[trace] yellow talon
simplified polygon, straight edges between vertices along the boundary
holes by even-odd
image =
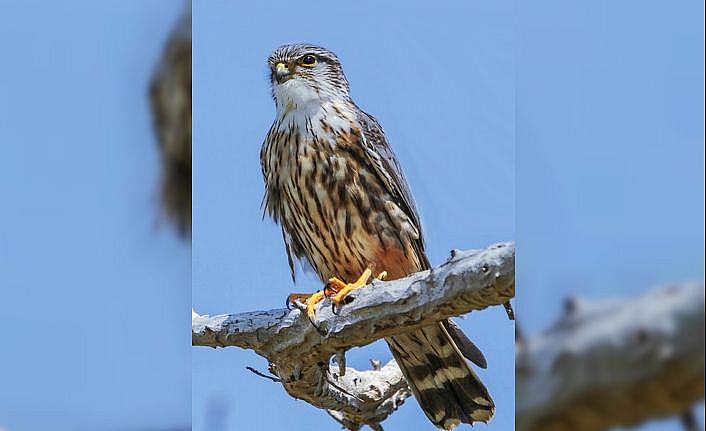
[[[324,289],[311,294],[294,293],[289,295],[287,299],[287,308],[292,303],[299,303],[304,302],[307,314],[310,320],[314,320],[316,313],[316,305],[327,297],[331,297],[333,304],[338,305],[342,303],[350,292],[360,288],[368,284],[368,281],[372,273],[371,269],[366,269],[362,275],[353,283],[347,283],[337,278],[331,278]],[[383,271],[376,278],[382,280],[387,277],[387,272]]]
[[[329,284],[333,289],[336,293],[332,298],[332,303],[339,305],[351,291],[355,290],[367,285],[369,279],[372,273],[371,269],[366,269],[362,275],[353,283],[349,283],[347,284],[336,278],[329,279]]]
[[[317,291],[306,299],[306,310],[309,318],[313,320],[316,314],[315,305],[323,300],[325,296],[323,291]]]

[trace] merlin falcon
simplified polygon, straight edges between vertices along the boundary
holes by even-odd
[[[335,305],[343,306],[350,291],[366,285],[372,275],[396,279],[431,267],[425,252],[420,220],[410,191],[400,166],[379,123],[355,104],[349,93],[349,85],[337,56],[326,48],[305,44],[291,44],[279,47],[269,56],[273,96],[276,106],[276,118],[267,135],[261,151],[261,162],[266,191],[263,203],[266,211],[281,227],[292,277],[295,278],[295,258],[310,265],[327,287],[311,295],[293,294],[289,298],[304,301],[310,318],[314,315],[316,303],[329,296]],[[493,415],[495,406],[486,388],[467,363],[466,358],[485,368],[484,356],[453,322],[447,320],[410,332],[385,339],[421,407],[431,422],[440,429],[451,429],[460,423],[487,422]]]

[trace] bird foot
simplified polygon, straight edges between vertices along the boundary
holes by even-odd
[[[335,277],[330,279],[323,289],[312,294],[302,293],[293,293],[289,295],[286,300],[286,307],[291,310],[291,305],[295,305],[296,307],[306,311],[308,318],[313,322],[316,315],[316,304],[322,301],[326,298],[331,298],[332,302],[332,307],[335,313],[335,306],[345,303],[350,300],[348,296],[352,291],[367,285],[372,272],[369,268],[353,283],[347,283]],[[376,278],[383,281],[387,276],[387,272],[383,270]]]
[[[332,298],[332,308],[335,314],[335,306],[347,303],[350,299],[348,295],[353,291],[367,285],[372,273],[371,269],[366,269],[360,277],[354,283],[346,283],[338,278],[334,277],[329,280],[324,289],[324,296]],[[382,280],[386,278],[387,272],[383,271],[375,278]]]
[[[287,309],[291,309],[290,305],[295,304],[298,308],[306,310],[308,316],[312,321],[315,316],[316,312],[315,306],[326,297],[324,291],[318,291],[312,294],[293,293],[288,296],[286,302]]]

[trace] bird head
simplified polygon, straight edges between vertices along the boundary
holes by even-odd
[[[272,86],[272,94],[278,107],[296,108],[313,102],[345,100],[349,100],[349,84],[343,72],[340,62],[334,53],[324,48],[307,44],[288,44],[275,49],[268,59]]]

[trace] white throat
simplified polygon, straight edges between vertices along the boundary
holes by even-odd
[[[352,124],[357,121],[353,104],[347,99],[333,98],[328,94],[317,90],[296,79],[293,79],[275,87],[274,91],[277,113],[277,121],[281,128],[288,128],[295,125],[301,134],[322,137],[333,131],[349,131]],[[330,127],[330,131],[325,131],[322,125],[322,120]]]

